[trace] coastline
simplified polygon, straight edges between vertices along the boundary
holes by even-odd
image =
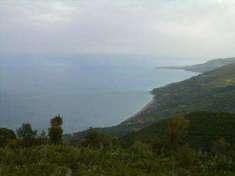
[[[136,116],[140,115],[145,112],[150,108],[151,108],[154,103],[154,95],[153,95],[150,101],[143,106],[143,108],[142,108],[137,112],[125,120],[126,121],[121,122],[121,124],[126,122],[127,121],[131,120],[131,119],[136,117]]]
[[[152,99],[143,106],[143,108],[142,108],[137,112],[133,115],[128,118],[124,121],[119,124],[127,124],[137,117],[138,116],[143,115],[141,114],[145,113],[154,106],[155,102],[155,98],[154,97],[155,95],[150,92],[152,91],[148,92],[152,95]],[[185,69],[185,67],[154,67],[157,69],[174,70],[182,70],[188,72],[194,73],[201,74],[200,72],[196,72],[189,70]],[[193,76],[183,80],[180,81],[183,81],[191,78],[198,75],[193,75]],[[166,86],[173,83],[172,81],[171,83],[161,86],[161,87],[165,87]],[[152,90],[160,88],[160,87],[156,87],[152,89]],[[181,82],[179,81],[178,81],[176,82]]]
[[[138,125],[135,125],[136,119],[138,117],[139,117],[145,113],[152,109],[153,106],[155,106],[155,100],[156,102],[155,95],[151,93],[152,91],[152,90],[167,86],[168,85],[174,83],[183,81],[191,78],[197,75],[193,74],[192,74],[187,77],[180,80],[175,80],[157,87],[155,87],[151,88],[151,91],[147,91],[152,97],[138,110],[134,113],[128,117],[128,116],[122,121],[119,123],[113,125],[101,127],[97,126],[94,128],[106,133],[111,134],[115,136],[120,136],[124,135],[134,129],[134,130],[138,130],[140,126],[146,125],[151,123],[151,119],[146,123],[140,119],[142,118],[138,119]],[[74,137],[74,139],[78,139],[81,135],[85,134],[87,130],[83,130],[81,131],[75,132],[73,133]],[[196,73],[182,69],[177,69],[180,70],[185,71],[189,73]]]

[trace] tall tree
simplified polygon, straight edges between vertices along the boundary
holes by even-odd
[[[63,120],[62,116],[59,115],[55,116],[55,117],[51,119],[50,124],[51,122],[51,126],[62,126],[63,122]]]
[[[61,143],[62,142],[63,128],[62,130],[63,118],[59,115],[51,119],[51,127],[49,129],[49,137],[51,142],[55,144]]]

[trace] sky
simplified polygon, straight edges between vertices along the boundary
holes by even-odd
[[[111,0],[0,0],[0,54],[20,54],[24,53],[37,54],[51,54],[55,53],[67,54],[90,53],[94,54],[98,53],[119,54],[143,54],[152,55],[157,57],[188,58],[193,60],[201,58],[221,58],[235,56],[235,0],[117,0],[119,1]]]

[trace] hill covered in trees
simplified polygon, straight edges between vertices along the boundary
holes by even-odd
[[[235,112],[235,64],[230,64],[209,72],[204,73],[184,81],[167,85],[167,86],[161,88],[153,89],[152,92],[154,98],[151,104],[137,115],[120,124],[126,126],[138,126],[152,123],[163,119],[196,111],[228,112]]]
[[[174,122],[173,131],[176,131],[177,126],[183,129],[181,118],[183,117],[187,122],[187,132],[185,138],[186,142],[193,148],[200,150],[207,150],[207,151],[211,149],[215,141],[222,139],[226,141],[231,144],[235,144],[235,114],[231,113],[221,113],[197,112],[193,112],[195,113],[190,113],[183,116],[167,119],[161,121],[146,127],[136,132],[133,132],[124,137],[121,138],[122,142],[127,145],[130,145],[137,141],[140,141],[144,143],[150,143],[148,144],[154,143],[164,136],[166,131],[171,127],[172,122]]]
[[[235,161],[234,130],[234,114],[222,113],[195,113],[169,120],[162,121],[161,123],[151,126],[124,138],[118,139],[101,133],[94,129],[89,129],[77,145],[60,137],[63,131],[61,127],[63,121],[61,117],[56,117],[51,120],[51,126],[48,133],[38,135],[37,131],[33,130],[30,124],[23,124],[17,131],[17,135],[11,129],[0,129],[0,138],[0,172],[0,176],[86,176],[153,176],[157,175],[162,176],[231,176],[235,174]],[[202,144],[209,141],[202,140],[205,136],[209,136],[211,146],[206,144],[207,150],[203,150],[194,146]],[[214,119],[211,125],[211,119]]]

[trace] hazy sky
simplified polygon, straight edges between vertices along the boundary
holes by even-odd
[[[235,56],[235,0],[0,0],[0,53],[10,53],[14,54],[25,53],[42,54],[65,53],[118,53],[141,54],[147,54],[159,56],[169,56],[178,58],[182,57],[195,58],[211,58]]]

